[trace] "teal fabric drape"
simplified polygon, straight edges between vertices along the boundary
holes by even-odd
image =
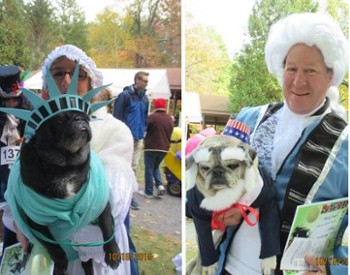
[[[67,238],[73,233],[96,219],[103,211],[109,199],[109,189],[103,166],[96,154],[92,152],[90,155],[90,169],[87,182],[82,188],[74,197],[67,199],[54,199],[45,197],[37,193],[32,189],[24,184],[20,176],[20,163],[18,158],[12,167],[9,179],[8,188],[5,194],[5,199],[9,204],[12,214],[17,225],[29,239],[33,243],[39,243],[31,230],[24,221],[24,213],[37,223],[43,225],[48,226],[56,240],[68,241]],[[77,255],[71,246],[62,246],[67,253],[70,260],[76,259]]]

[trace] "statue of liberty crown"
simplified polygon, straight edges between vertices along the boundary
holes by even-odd
[[[83,112],[89,115],[98,109],[114,101],[114,99],[107,101],[103,101],[95,103],[91,103],[90,100],[99,92],[103,90],[111,84],[101,86],[89,91],[83,96],[79,96],[77,93],[78,78],[79,70],[79,63],[77,62],[72,79],[66,94],[61,94],[49,70],[48,70],[47,78],[48,92],[50,97],[48,100],[44,100],[35,93],[25,88],[21,88],[23,93],[34,106],[33,110],[28,110],[12,108],[0,108],[0,111],[13,115],[27,122],[26,123],[24,133],[25,141],[28,142],[35,134],[35,133],[44,122],[58,113],[75,110],[76,111]]]

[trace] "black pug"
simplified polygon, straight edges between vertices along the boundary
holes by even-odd
[[[84,185],[88,176],[90,160],[90,143],[92,136],[89,124],[89,117],[84,113],[76,111],[68,111],[57,114],[43,123],[29,142],[22,145],[20,157],[21,171],[21,176],[24,184],[30,187],[38,193],[47,197],[52,198],[64,199],[74,196]],[[55,265],[54,274],[66,274],[68,262],[65,252],[59,245],[51,243],[41,240],[41,242],[48,251]],[[111,214],[111,209],[109,201],[104,210],[98,218],[98,223],[103,235],[104,241],[108,240],[113,234],[113,218]],[[120,260],[116,261],[111,255],[119,254],[119,248],[116,242],[115,237],[109,242],[104,245],[105,261],[111,268],[115,269],[119,266]],[[42,226],[31,220],[26,214],[28,226],[40,232],[50,239],[54,239],[47,226]],[[87,262],[81,262],[86,274],[93,274],[92,259]]]

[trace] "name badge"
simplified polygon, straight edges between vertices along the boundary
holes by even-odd
[[[1,148],[1,159],[0,164],[2,165],[6,165],[13,164],[20,151],[20,146],[7,146]]]

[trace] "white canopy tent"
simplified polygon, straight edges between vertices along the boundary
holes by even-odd
[[[161,98],[169,99],[171,95],[166,69],[126,69],[98,68],[103,73],[104,79],[104,84],[111,84],[110,89],[112,90],[113,96],[117,96],[122,91],[124,87],[130,85],[134,83],[134,75],[140,70],[144,71],[149,72],[149,82],[147,88],[147,94],[150,99]],[[24,87],[33,90],[40,90],[42,87],[42,75],[41,70],[29,78],[24,82]]]
[[[183,100],[183,102],[182,109],[185,114],[185,122],[188,123],[202,123],[203,119],[201,109],[200,99],[198,93],[190,92],[186,92],[184,96],[185,100]]]

